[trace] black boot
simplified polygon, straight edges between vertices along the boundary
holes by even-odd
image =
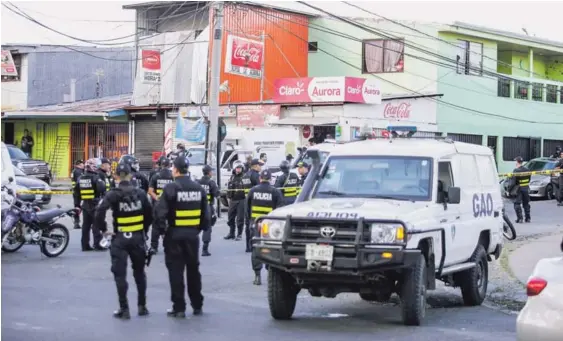
[[[262,284],[261,281],[261,277],[260,272],[256,272],[255,274],[255,278],[253,284],[258,286]]]
[[[196,316],[204,314],[203,313],[202,308],[194,308],[193,311],[193,315],[197,315]]]
[[[526,223],[530,223],[531,222],[531,218],[529,217],[528,216],[525,220]]]
[[[235,239],[236,241],[240,241],[242,238],[242,233],[241,233],[237,234],[237,235]]]
[[[518,219],[517,217],[516,223],[522,223],[523,221],[523,220],[520,216]]]
[[[82,249],[83,252],[92,251],[95,249],[88,245],[87,246],[83,246]]]
[[[138,308],[138,316],[145,316],[149,315],[149,312],[145,305],[139,305]]]
[[[205,256],[211,256],[211,255],[208,250],[209,246],[209,244],[208,243],[204,243],[202,250],[202,252],[201,256],[207,257]]]
[[[228,235],[223,238],[226,240],[231,240],[235,239],[234,233],[229,233]]]
[[[175,311],[174,309],[170,309],[167,311],[167,315],[168,317],[181,318],[185,318],[186,316],[185,312]]]
[[[130,313],[128,308],[122,307],[113,313],[113,317],[120,319],[130,319]]]

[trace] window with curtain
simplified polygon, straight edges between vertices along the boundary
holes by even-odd
[[[362,69],[363,73],[381,73],[404,72],[404,40],[370,40],[363,42],[363,64]]]
[[[460,40],[457,42],[458,47],[456,50],[457,72],[458,74],[475,75],[483,76],[483,45],[484,44],[470,41]]]

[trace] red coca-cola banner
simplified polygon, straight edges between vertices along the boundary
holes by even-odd
[[[312,78],[290,78],[278,79],[274,81],[275,92],[273,98],[274,102],[279,103],[298,103],[339,102],[362,103],[377,104],[381,104],[381,89],[378,80],[351,77],[316,77]]]
[[[229,35],[227,39],[227,44],[225,64],[225,72],[247,77],[260,79],[262,76],[262,67],[264,60],[264,44],[262,41],[252,40],[231,35]]]

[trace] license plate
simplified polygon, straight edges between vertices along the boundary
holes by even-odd
[[[42,195],[40,194],[36,195],[35,196],[35,200],[41,200],[42,199]]]
[[[334,247],[330,245],[326,245],[306,244],[306,260],[321,261],[332,261],[333,257]]]

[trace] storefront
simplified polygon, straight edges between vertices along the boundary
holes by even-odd
[[[340,118],[343,112],[343,105],[337,105],[327,106],[320,105],[316,106],[310,106],[288,107],[282,108],[281,112],[280,119],[272,124],[279,126],[293,126],[298,128],[300,133],[300,143],[303,147],[309,144],[309,139],[314,138],[316,143],[321,142],[326,139],[335,138],[336,134],[336,128],[340,122]]]

